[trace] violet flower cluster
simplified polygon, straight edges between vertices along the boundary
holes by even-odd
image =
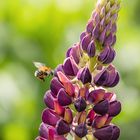
[[[72,136],[74,140],[80,140],[83,138],[89,139],[90,136],[92,139],[105,140],[118,140],[120,133],[120,129],[115,125],[111,123],[112,119],[120,113],[121,109],[121,104],[116,98],[116,94],[107,89],[117,85],[119,81],[119,74],[112,62],[114,59],[116,54],[114,49],[114,45],[116,41],[116,29],[117,31],[116,21],[118,16],[118,12],[120,8],[120,0],[98,0],[96,7],[91,16],[89,20],[85,30],[80,37],[80,41],[69,48],[66,54],[66,58],[63,64],[61,64],[55,69],[54,76],[50,84],[50,89],[46,92],[44,97],[44,101],[47,107],[42,113],[42,122],[39,129],[40,135],[35,140],[68,140],[67,136],[70,135]]]

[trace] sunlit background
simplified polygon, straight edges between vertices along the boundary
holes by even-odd
[[[87,21],[95,5],[96,0],[0,0],[0,140],[33,140],[38,134],[38,128],[41,121],[41,113],[44,107],[43,98],[45,92],[49,87],[49,82],[51,78],[47,78],[45,83],[37,80],[34,76],[35,68],[32,63],[34,61],[38,61],[46,63],[50,67],[55,68],[58,64],[63,62],[67,48],[78,41],[80,33],[84,30]],[[114,63],[120,72],[122,78],[120,83],[117,87],[113,89],[116,93],[119,100],[121,100],[123,108],[121,114],[114,119],[114,123],[120,126],[121,130],[121,135],[120,140],[140,140],[140,63],[140,15],[139,17],[140,9],[140,0],[122,0],[122,4],[118,22],[117,43],[115,47],[117,52],[117,56]]]

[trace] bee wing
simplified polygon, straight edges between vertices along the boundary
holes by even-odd
[[[39,68],[43,66],[45,66],[45,64],[38,62],[34,62],[32,63],[36,66],[35,67]]]

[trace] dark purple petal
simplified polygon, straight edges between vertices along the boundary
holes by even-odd
[[[50,90],[46,92],[44,96],[44,101],[47,107],[51,109],[54,109],[54,96],[53,98],[52,94]]]
[[[118,101],[114,101],[110,103],[109,107],[109,111],[108,112],[109,116],[113,116],[113,117],[118,115],[121,111],[121,103]]]
[[[110,140],[112,136],[113,130],[112,126],[106,126],[99,129],[96,129],[96,132],[95,130],[94,135],[97,139],[102,140]]]
[[[102,101],[96,104],[93,108],[93,109],[97,114],[104,115],[108,112],[109,106],[109,102],[107,100],[103,100],[105,101]]]
[[[114,87],[115,86],[119,83],[120,77],[118,72],[116,72],[116,77],[112,85],[110,85],[110,87]]]
[[[93,39],[88,46],[87,52],[89,57],[94,57],[95,55],[96,50],[95,45]]]
[[[77,65],[72,57],[67,57],[69,58],[66,58],[63,65],[63,69],[66,75],[71,76],[75,76],[77,74],[78,70],[78,66]]]
[[[59,117],[56,113],[49,109],[45,109],[42,114],[42,121],[46,124],[50,125],[55,126],[57,122],[60,118]]]
[[[109,74],[107,70],[106,69],[102,71],[96,75],[94,79],[94,83],[98,86],[106,85],[105,84],[108,78]]]
[[[103,64],[107,64],[111,63],[114,59],[116,54],[114,49],[110,47],[109,46],[110,49],[109,54],[105,61],[104,60]]]
[[[87,128],[85,124],[86,123],[82,123],[78,125],[75,129],[75,134],[79,137],[81,138],[87,135]]]
[[[77,111],[80,112],[84,111],[85,110],[87,105],[85,100],[81,97],[79,97],[74,103],[74,105]]]
[[[83,84],[90,83],[92,78],[91,74],[88,68],[86,66],[85,68],[80,70],[77,75],[77,78],[82,81]]]
[[[111,140],[118,140],[118,139],[120,135],[120,130],[117,126],[113,126],[113,132]]]
[[[91,40],[91,38],[90,34],[87,34],[81,41],[81,45],[83,50],[86,51],[87,51],[88,46]]]
[[[67,94],[63,88],[61,89],[60,89],[57,96],[59,104],[62,106],[66,106],[71,104],[72,102],[72,101],[71,97]]]
[[[110,48],[107,46],[106,46],[101,53],[100,53],[98,57],[98,61],[104,62],[108,57],[110,52]]]
[[[51,81],[50,88],[52,92],[53,92],[56,97],[58,93],[61,88],[63,88],[63,85],[59,82],[58,78],[54,77]]]
[[[57,123],[56,128],[56,132],[57,130],[58,135],[63,135],[68,133],[69,131],[70,133],[70,126],[62,119],[60,119]]]

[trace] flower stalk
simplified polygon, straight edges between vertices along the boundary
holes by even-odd
[[[66,58],[63,63],[57,66],[54,72],[54,76],[51,81],[50,85],[50,89],[46,92],[44,97],[44,101],[47,107],[44,110],[42,114],[42,122],[39,129],[40,134],[35,140],[67,140],[67,135],[71,134],[74,140],[90,139],[105,140],[118,140],[120,133],[120,129],[115,125],[111,123],[112,119],[120,113],[121,109],[121,103],[116,99],[116,94],[109,90],[118,84],[120,79],[119,74],[115,67],[112,63],[115,58],[116,52],[115,54],[114,46],[116,41],[116,37],[117,25],[116,23],[120,6],[120,0],[98,0],[96,7],[91,16],[86,26],[85,30],[80,37],[80,41],[69,48],[66,54]]]

